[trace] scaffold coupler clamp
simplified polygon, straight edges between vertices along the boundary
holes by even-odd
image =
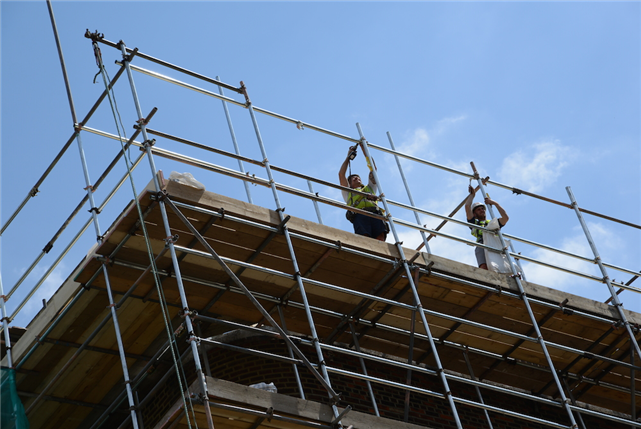
[[[302,121],[297,121],[296,125],[298,130],[304,130],[304,125]]]
[[[517,274],[513,274],[509,277],[513,278],[517,278],[518,277],[521,281],[522,279],[522,277],[521,272],[517,272]],[[504,250],[508,248],[506,246],[506,248]]]
[[[155,139],[148,139],[143,142],[141,148],[140,146],[140,151],[145,151],[150,148],[154,146],[156,141]]]
[[[189,342],[195,342],[197,346],[200,346],[200,338],[196,336],[193,332],[194,331],[190,331],[189,334],[189,336],[187,340]]]
[[[280,224],[279,223],[278,230],[279,234],[283,234],[285,229],[286,225],[291,218],[291,217],[292,216],[289,215],[285,216]],[[279,210],[282,212],[284,212],[285,208],[283,208],[281,209],[277,209],[277,213]]]
[[[178,241],[179,235],[177,234],[172,235],[174,236],[169,236],[164,239],[165,243],[165,247],[169,247],[170,244],[174,244]]]
[[[131,62],[136,55],[137,55],[139,48],[135,47],[133,50],[129,55],[123,54],[123,62],[127,62],[127,63]],[[117,45],[119,49],[120,47],[121,46],[126,46],[122,40],[120,40]]]
[[[144,117],[142,117],[135,121],[138,126],[142,126],[145,125],[145,126],[150,122]]]
[[[569,301],[567,297],[564,301],[559,304],[560,309],[561,309],[563,314],[570,315],[571,315],[575,312],[571,309],[566,307],[566,305]]]
[[[177,337],[181,335],[185,328],[185,325],[183,321],[177,328],[176,328],[173,335]],[[181,317],[183,317],[182,314]]]
[[[274,408],[270,406],[266,411],[265,414],[266,412],[268,422],[271,422],[272,419],[274,414]]]
[[[432,268],[434,264],[434,261],[430,261],[428,265],[426,267],[427,272],[427,276],[430,276],[432,273]]]
[[[342,400],[342,392],[338,392],[332,397],[331,404],[334,405],[338,405]],[[349,405],[345,408],[347,409],[349,406],[350,410],[351,408]],[[340,417],[342,416],[339,416],[338,420],[340,420]]]
[[[166,191],[167,190],[162,190],[155,193],[151,193],[150,195],[150,199],[153,201],[163,201],[168,195]]]
[[[245,106],[247,108],[252,105],[249,97],[247,93],[247,89],[243,81],[240,81],[240,90],[239,88],[240,93],[244,96],[246,101]]]
[[[103,33],[99,33],[96,29],[96,31],[92,33],[87,29],[86,30],[85,37],[90,39],[95,42],[100,41],[104,38],[104,34]]]

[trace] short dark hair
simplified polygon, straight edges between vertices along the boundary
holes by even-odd
[[[361,176],[357,174],[352,174],[347,177],[348,184],[351,180],[351,178],[356,177],[356,176],[359,177]]]

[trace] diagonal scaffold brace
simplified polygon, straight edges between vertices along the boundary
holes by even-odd
[[[330,395],[333,401],[337,403],[340,401],[340,396],[332,388],[302,352],[273,318],[269,312],[264,308],[251,292],[236,275],[225,263],[205,239],[171,200],[169,196],[165,196],[164,201],[205,248],[208,253],[212,255],[217,262],[218,262],[225,272],[242,291],[268,322],[276,329],[283,339],[302,361],[316,379],[320,382]]]

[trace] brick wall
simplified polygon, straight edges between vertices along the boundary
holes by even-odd
[[[247,385],[263,382],[273,382],[281,394],[300,397],[292,365],[221,348],[213,348],[208,353],[212,376],[240,384]],[[408,422],[436,429],[457,428],[448,402],[440,398],[411,392]],[[557,422],[569,426],[569,419],[564,409],[550,406],[491,391],[482,390],[483,398],[486,404],[508,409],[522,414]],[[342,395],[342,406],[351,405],[355,411],[375,414],[365,381],[355,379],[336,374],[329,374],[333,389]],[[380,416],[402,421],[404,417],[406,392],[395,387],[372,383]],[[282,356],[288,356],[285,343],[273,337],[237,338],[229,342],[235,345],[273,353]],[[321,385],[304,366],[299,371],[306,399],[328,404],[328,395]],[[477,429],[489,427],[483,410],[457,403],[459,419],[464,428]],[[522,419],[489,412],[494,429],[543,429],[548,427]],[[407,377],[407,370],[367,361],[368,375],[404,384]],[[360,360],[341,354],[323,353],[328,366],[361,373]],[[412,385],[435,392],[442,392],[441,380],[435,376],[412,372]],[[474,386],[448,381],[455,396],[479,402]],[[587,428],[629,429],[627,425],[620,425],[613,422],[588,416],[582,416]],[[316,352],[311,347],[299,346],[312,363],[317,361]]]

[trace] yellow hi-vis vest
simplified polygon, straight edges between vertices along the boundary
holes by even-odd
[[[368,207],[377,207],[376,201],[369,200],[365,196],[349,192],[349,195],[347,203],[349,206],[361,209],[364,209]],[[367,185],[358,188],[354,188],[354,190],[367,193],[374,194],[372,189]]]
[[[477,238],[476,242],[480,243],[483,242],[483,230],[476,228],[470,227],[471,229],[471,234]],[[483,220],[483,221],[476,218],[473,218],[474,224],[479,226],[486,227],[490,222],[490,220]]]

